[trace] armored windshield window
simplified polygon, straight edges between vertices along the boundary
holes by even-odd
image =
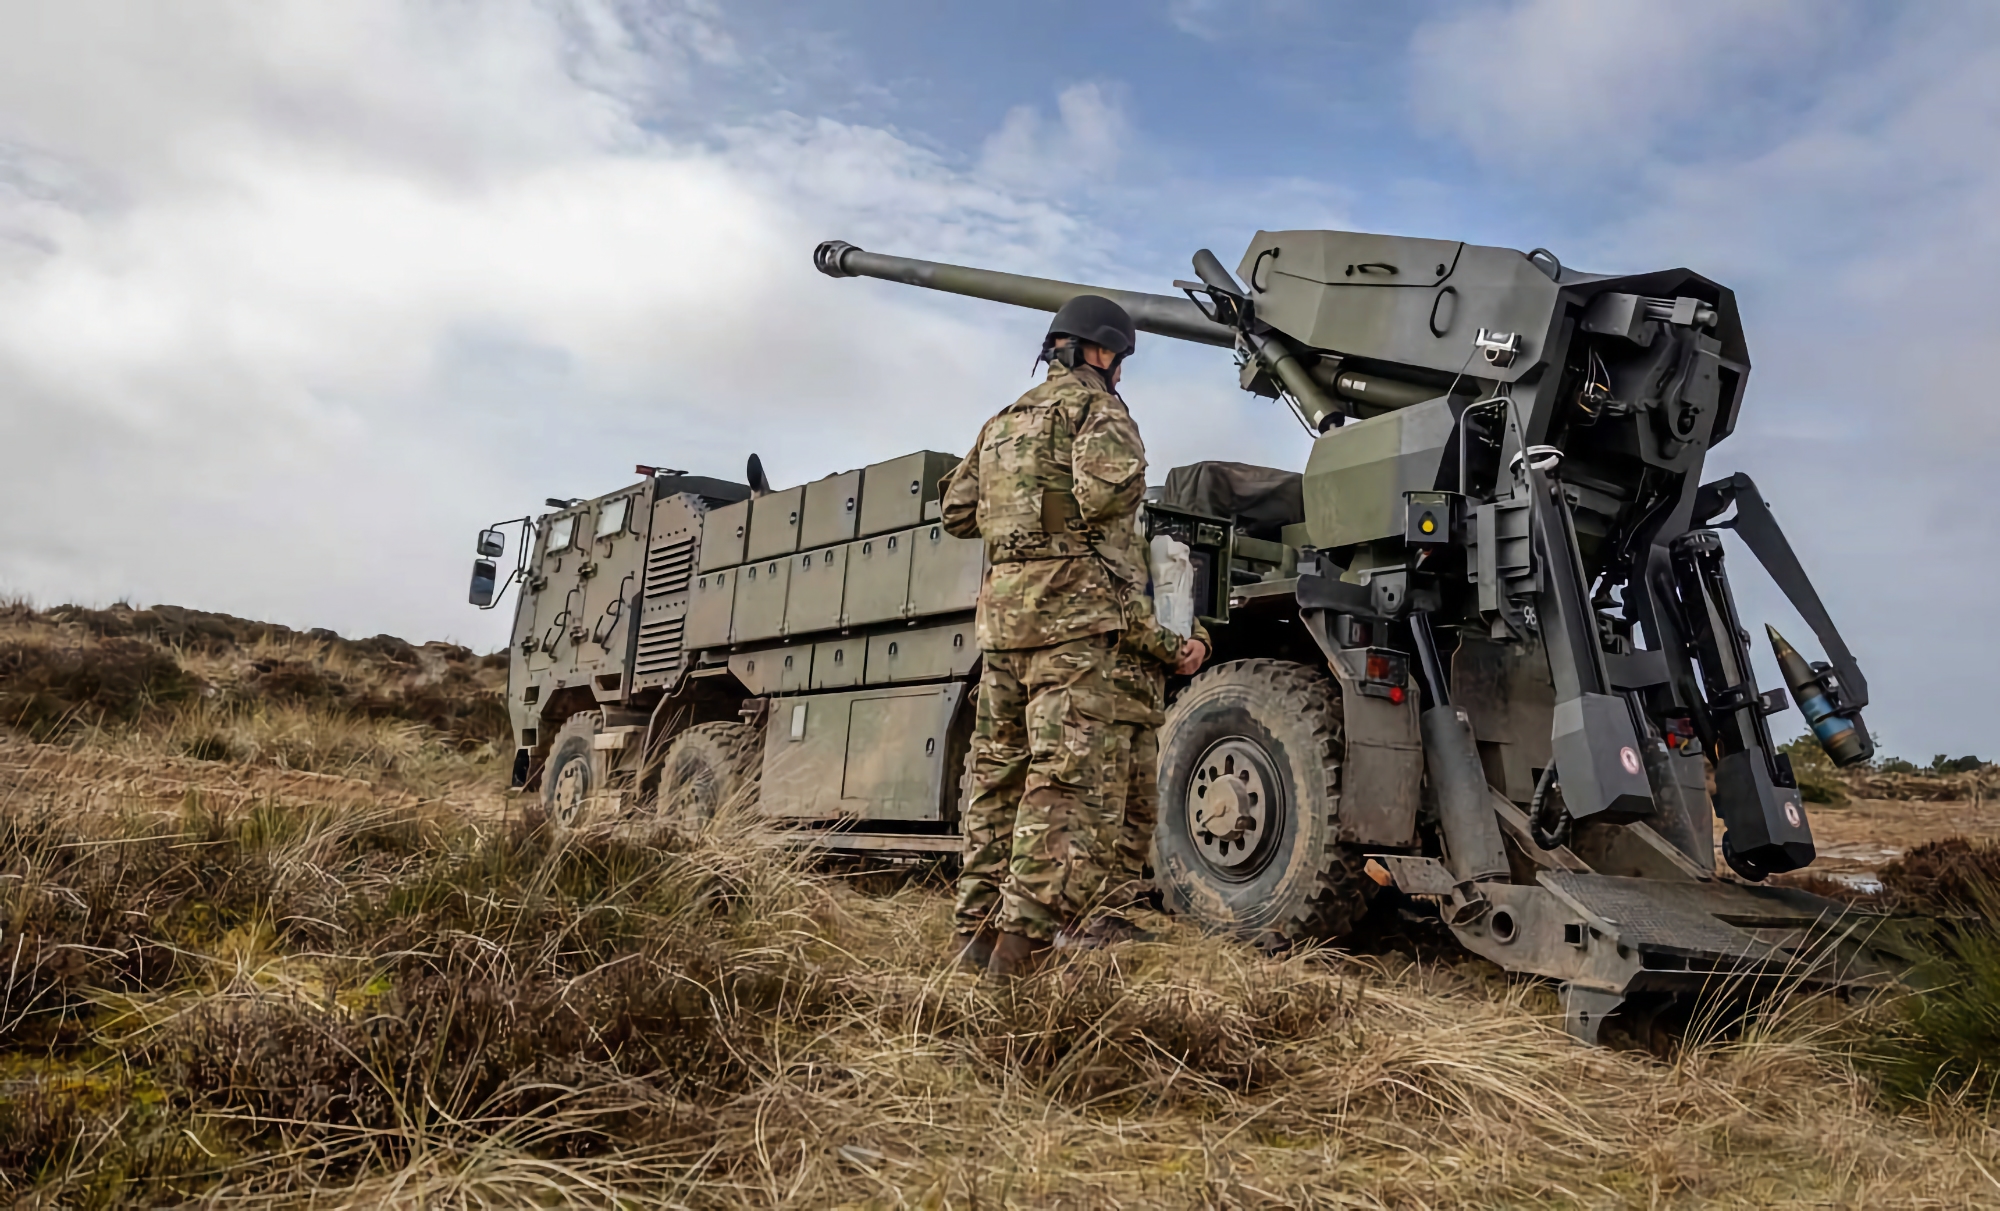
[[[595,537],[601,539],[616,535],[625,528],[632,498],[628,496],[607,502],[600,509],[595,530]]]
[[[577,517],[573,514],[558,518],[549,524],[547,540],[545,547],[545,552],[551,553],[567,549],[572,541]]]

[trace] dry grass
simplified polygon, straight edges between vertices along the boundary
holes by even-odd
[[[994,992],[940,964],[949,915],[937,887],[888,879],[876,894],[807,867],[723,819],[698,838],[630,829],[554,839],[523,818],[499,823],[448,807],[253,802],[141,812],[10,802],[0,842],[9,1100],[0,1117],[0,1171],[30,1203],[203,1202],[345,1206],[654,1203],[695,1206],[1252,1205],[1961,1205],[2000,1198],[1991,1120],[1950,1106],[1887,1111],[1845,1054],[1857,1018],[1828,1003],[1797,1004],[1736,1038],[1693,1042],[1671,1061],[1574,1045],[1555,1028],[1552,997],[1481,968],[1309,952],[1279,960],[1175,926],[1162,941],[1075,959],[1013,990]]]
[[[421,655],[393,660],[296,634],[230,638],[188,631],[173,658],[202,693],[62,727],[56,744],[0,743],[0,1189],[23,1205],[230,1204],[321,1206],[1409,1206],[1959,1206],[2000,1201],[2000,1138],[1988,1113],[1961,1100],[1887,1101],[1851,1055],[1898,1011],[1796,1001],[1728,1037],[1695,1037],[1671,1059],[1577,1046],[1559,1032],[1553,995],[1472,961],[1312,952],[1276,959],[1170,922],[1163,940],[1074,958],[1008,991],[984,988],[941,962],[950,919],[943,889],[918,875],[839,878],[763,841],[728,814],[692,838],[642,822],[561,837],[493,804],[500,763],[443,720],[371,712],[358,701],[433,677]],[[77,647],[128,637],[67,631]],[[339,693],[294,692],[317,677]]]

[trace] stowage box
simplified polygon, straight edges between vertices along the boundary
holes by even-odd
[[[919,452],[868,466],[863,471],[859,533],[862,537],[918,526],[925,518],[925,504],[938,498],[938,481],[960,461],[956,456],[933,451]]]
[[[824,477],[804,486],[803,516],[800,524],[799,549],[806,550],[848,541],[857,536],[863,474],[859,469]]]
[[[752,502],[744,499],[712,510],[703,516],[700,552],[697,571],[704,573],[734,566],[743,562]]]
[[[784,633],[784,616],[792,562],[790,556],[750,564],[738,570],[733,615],[732,642],[739,644],[775,638]]]
[[[740,569],[724,569],[702,574],[697,577],[691,592],[683,642],[687,650],[724,646],[729,643],[736,581]]]
[[[793,571],[786,604],[785,633],[793,637],[840,628],[844,597],[844,584],[849,548],[846,544],[806,550],[792,557]]]
[[[898,620],[906,617],[914,530],[859,539],[848,546],[842,625],[850,627]]]
[[[917,530],[913,535],[909,592],[909,617],[919,617],[975,608],[985,572],[984,543],[978,539],[961,539],[945,533],[940,523],[934,522]]]
[[[750,561],[764,560],[797,552],[799,545],[799,531],[805,490],[802,486],[769,493],[752,500],[748,544],[745,556]]]

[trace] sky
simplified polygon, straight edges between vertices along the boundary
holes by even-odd
[[[2000,7],[1981,2],[1478,0],[1397,5],[1279,0],[995,4],[848,0],[194,0],[168,5],[0,0],[0,438],[8,452],[0,590],[41,603],[169,602],[288,623],[498,646],[508,620],[463,604],[473,536],[486,523],[620,486],[639,462],[737,478],[753,450],[782,485],[921,448],[962,451],[982,418],[1027,386],[1042,319],[996,306],[814,272],[817,241],[1161,292],[1203,246],[1232,264],[1257,228],[1342,227],[1556,251],[1566,265],[1604,274],[1689,266],[1737,290],[1755,366],[1738,432],[1709,456],[1710,476],[1745,470],[1762,486],[1872,681],[1871,726],[1891,753],[1996,753],[2000,648],[1986,632],[2000,578],[1992,486],[2000,413],[1987,399],[2000,223]],[[1238,392],[1226,352],[1150,341],[1124,383],[1156,470],[1207,457],[1303,467],[1306,439],[1279,407]],[[1732,567],[1746,621],[1808,635],[1738,546]]]

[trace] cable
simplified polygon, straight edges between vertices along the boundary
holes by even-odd
[[[1477,351],[1476,344],[1471,352],[1470,350],[1465,361],[1447,389],[1445,396],[1448,398],[1453,394],[1458,383],[1464,376],[1465,371],[1469,366],[1470,362]]]
[[[1547,794],[1556,780],[1556,768],[1553,762],[1543,770],[1534,790],[1529,809],[1530,830],[1535,843],[1544,850],[1553,850],[1563,847],[1570,838],[1573,820],[1560,800],[1550,801]],[[1560,814],[1554,822],[1545,824],[1544,817],[1553,802]]]

